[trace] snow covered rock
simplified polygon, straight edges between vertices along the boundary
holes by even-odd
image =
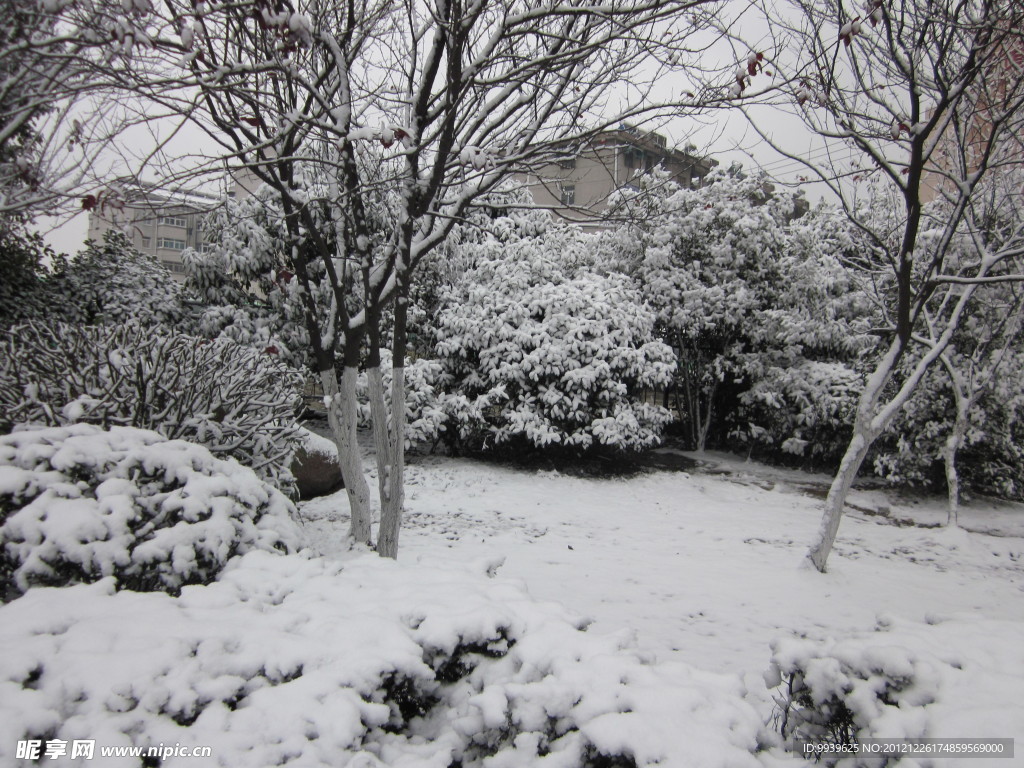
[[[283,495],[233,460],[216,459],[206,448],[179,440],[170,441],[155,432],[117,426],[107,431],[95,425],[78,424],[73,426],[20,431],[0,438],[0,591],[15,595],[38,585],[56,586],[115,577],[119,589],[179,591],[184,585],[211,582],[232,557],[253,550],[296,550],[301,534],[292,519],[294,507]]]
[[[294,478],[300,499],[307,500],[332,493],[344,487],[336,446],[331,440],[316,434],[304,428],[300,428],[301,443],[292,460],[290,470]]]
[[[18,739],[97,739],[97,746],[208,745],[213,755],[204,765],[262,767],[282,764],[350,768],[393,766],[488,768],[616,766],[672,766],[676,768],[752,768],[762,763],[754,754],[761,719],[741,698],[738,678],[702,672],[680,664],[648,665],[633,649],[628,635],[601,636],[581,631],[559,605],[535,602],[516,584],[460,569],[401,563],[366,554],[346,562],[253,552],[235,561],[214,584],[183,588],[179,597],[114,591],[109,581],[59,590],[36,589],[0,609],[0,763],[5,764]],[[187,765],[189,759],[168,757],[163,768]],[[119,764],[141,766],[137,758]]]

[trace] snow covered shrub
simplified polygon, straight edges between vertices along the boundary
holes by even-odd
[[[762,718],[743,698],[740,679],[673,663],[646,663],[627,631],[608,636],[581,630],[582,622],[557,604],[536,602],[517,584],[466,571],[360,556],[345,562],[254,552],[235,560],[213,585],[183,588],[179,597],[112,591],[108,583],[32,591],[0,609],[0,764],[12,763],[17,740],[94,738],[104,746],[209,745],[219,765],[258,768],[279,765],[340,768],[403,766],[483,768],[650,766],[698,768],[759,768],[756,751]]]
[[[184,439],[204,445],[216,455],[233,457],[285,491],[293,481],[287,467],[299,441],[295,420],[303,376],[272,356],[224,339],[211,341],[129,325],[115,327],[30,324],[12,328],[0,334],[0,430],[8,431],[17,423],[56,426],[82,422],[153,429],[170,439]]]
[[[800,200],[774,189],[763,179],[732,172],[715,171],[700,189],[676,186],[661,172],[637,180],[638,188],[618,195],[612,202],[630,216],[628,223],[599,237],[597,246],[611,262],[635,278],[657,315],[656,331],[672,346],[681,362],[671,382],[671,397],[684,433],[698,451],[709,445],[749,448],[752,441],[778,454],[800,453],[809,444],[814,453],[834,453],[842,448],[854,361],[870,342],[863,319],[866,303],[837,257],[850,241],[837,215],[822,207],[795,219]]]
[[[1024,500],[1024,400],[1019,385],[1019,377],[1001,383],[994,392],[981,395],[971,410],[956,454],[960,489],[963,494],[981,494],[1019,501]],[[938,492],[945,489],[946,479],[943,452],[956,419],[956,405],[944,371],[935,368],[924,377],[920,389],[903,408],[892,429],[878,441],[874,455],[874,473],[893,485],[919,487]]]
[[[902,738],[923,737],[926,720],[919,708],[934,702],[938,694],[936,667],[905,647],[884,644],[873,638],[839,642],[833,640],[817,641],[791,638],[773,641],[772,662],[764,677],[770,687],[781,686],[776,702],[776,723],[783,737],[825,744],[850,745],[864,738]]]
[[[19,431],[0,438],[0,594],[19,594],[34,586],[60,586],[114,576],[120,589],[179,592],[183,585],[212,582],[231,557],[253,550],[295,551],[300,538],[291,517],[294,507],[284,496],[234,461],[217,459],[204,447],[178,440],[170,441],[155,432],[116,426],[107,431],[96,425],[78,425]]]
[[[63,257],[55,253],[44,241],[40,234],[29,232],[25,222],[15,217],[0,215],[0,327],[45,317],[53,308],[46,294],[46,262],[60,262]]]
[[[476,199],[439,247],[427,253],[417,269],[417,277],[410,289],[408,312],[410,341],[421,356],[431,357],[436,340],[436,316],[446,304],[453,289],[463,284],[471,270],[487,262],[514,258],[521,247],[531,254],[541,250],[552,260],[558,263],[565,274],[574,276],[582,272],[603,272],[605,267],[598,264],[592,237],[581,231],[577,225],[551,216],[549,211],[536,207],[531,192],[515,182]]]
[[[86,248],[47,281],[50,297],[57,306],[51,308],[50,318],[74,324],[119,324],[131,322],[146,326],[176,324],[182,319],[183,311],[179,285],[153,256],[137,251],[123,233],[112,230],[105,233],[102,245],[90,240]]]
[[[733,437],[739,442],[754,443],[772,451],[812,460],[833,460],[842,448],[841,436],[848,434],[863,381],[859,373],[841,362],[825,362],[802,360],[791,366],[777,364],[758,366],[750,388],[739,394],[739,407],[731,419],[739,423],[733,430]]]
[[[965,732],[978,739],[1004,739],[1018,730],[1024,714],[1020,693],[1024,684],[1024,670],[1019,649],[1024,641],[1024,621],[987,619],[976,614],[956,617],[926,617],[925,623],[882,615],[873,631],[853,632],[841,641],[830,639],[783,638],[774,640],[772,661],[763,678],[770,689],[776,688],[776,723],[785,737],[835,744],[872,738],[884,742],[898,739],[961,738]],[[948,760],[924,755],[917,760],[892,757],[887,764],[944,765]],[[837,764],[854,768],[886,765],[885,756],[865,759],[847,758]],[[968,758],[949,758],[948,764],[974,763]]]
[[[270,187],[262,186],[253,195],[226,202],[204,218],[204,235],[207,247],[201,252],[189,248],[182,254],[187,276],[186,289],[199,300],[203,307],[195,321],[194,333],[207,338],[226,338],[259,350],[274,348],[283,361],[300,368],[311,363],[309,336],[304,322],[299,281],[295,279],[287,257],[290,252],[279,196]],[[307,268],[314,278],[310,287],[314,301],[326,310],[331,293],[314,279],[323,272],[322,265],[312,264]]]
[[[438,383],[441,367],[437,361],[421,359],[407,360],[404,369],[406,409],[405,443],[407,449],[415,445],[435,441],[443,430],[446,416],[439,403]],[[363,373],[359,377],[357,384],[357,394],[359,399],[358,414],[361,427],[369,427],[372,423],[367,374]],[[392,372],[390,349],[380,349],[384,395],[389,414],[391,412]]]
[[[654,316],[631,281],[621,274],[599,275],[582,272],[575,276],[557,262],[555,253],[545,239],[524,239],[498,249],[500,258],[480,262],[448,296],[437,320],[435,356],[442,367],[440,381],[448,395],[442,400],[449,418],[447,430],[471,448],[530,446],[543,449],[565,449],[575,454],[598,446],[633,452],[656,444],[669,417],[668,410],[639,402],[633,394],[637,389],[667,384],[676,365],[672,350],[653,336]]]
[[[970,316],[942,358],[942,363],[927,371],[912,398],[904,405],[889,433],[878,440],[874,457],[874,472],[895,485],[921,486],[937,491],[946,486],[952,457],[959,491],[1024,501],[1024,390],[1020,385],[1024,372],[1024,342],[1015,322],[999,327],[1011,315],[1007,311],[997,317],[995,309],[983,312],[985,305],[976,300]],[[904,366],[918,361],[920,354],[910,353]]]

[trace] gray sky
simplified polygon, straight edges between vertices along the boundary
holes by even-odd
[[[668,136],[671,144],[679,146],[694,144],[699,152],[718,160],[723,168],[739,161],[749,172],[762,168],[781,181],[798,184],[798,177],[806,173],[798,163],[779,155],[762,141],[751,127],[746,117],[738,111],[722,110],[702,119],[681,117],[650,127]],[[112,177],[118,175],[116,167],[131,168],[140,155],[173,133],[173,137],[167,147],[167,157],[180,159],[198,151],[209,139],[196,128],[182,130],[169,120],[147,122],[142,130],[136,130],[120,138],[116,148],[112,146]],[[821,139],[809,132],[797,116],[773,107],[763,107],[754,112],[760,128],[778,140],[793,154],[812,159],[821,158],[825,148]],[[41,217],[36,221],[47,242],[59,251],[73,254],[79,250],[87,234],[88,212],[80,211],[68,218]],[[748,53],[717,42],[715,53],[705,52],[731,68]],[[805,184],[798,185],[813,202],[823,195],[821,185]],[[756,37],[759,26],[757,19],[745,20],[744,31]],[[771,82],[768,74],[759,74],[753,84],[756,90]],[[146,180],[158,181],[159,173],[155,170],[145,175]]]

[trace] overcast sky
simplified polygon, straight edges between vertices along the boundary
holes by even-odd
[[[724,168],[737,161],[749,171],[764,170],[779,180],[799,186],[812,201],[817,201],[823,194],[822,186],[798,182],[798,177],[807,173],[799,163],[779,155],[759,138],[744,115],[738,111],[721,110],[703,118],[682,117],[650,126],[668,137],[670,143],[680,147],[693,143],[699,152],[717,160]],[[755,113],[760,128],[785,146],[790,153],[811,159],[820,158],[825,150],[822,140],[807,130],[801,120],[795,116],[771,107],[766,107]],[[41,217],[36,221],[47,240],[56,250],[73,254],[79,250],[87,234],[88,214],[82,210],[70,218]],[[154,145],[157,139],[149,133],[153,130],[174,131],[176,127],[167,122],[162,129],[152,127],[160,123],[146,123],[146,133],[136,132],[121,138],[116,149],[123,154],[136,155]],[[211,140],[195,127],[182,131],[169,146],[169,154],[177,153],[182,157],[197,151],[197,147]],[[713,54],[724,66],[735,66],[734,58],[745,54],[722,46]],[[755,39],[759,36],[757,19],[753,19],[744,23],[744,33]],[[760,74],[753,85],[759,87],[767,85],[768,75]],[[146,181],[159,181],[159,174],[155,170],[144,177]],[[124,162],[121,166],[130,167],[131,162]]]

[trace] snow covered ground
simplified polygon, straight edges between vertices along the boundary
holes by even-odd
[[[532,595],[594,618],[590,632],[634,631],[640,647],[659,660],[682,661],[702,669],[740,675],[750,698],[767,716],[772,704],[761,675],[770,661],[772,639],[800,635],[821,640],[871,632],[880,620],[977,627],[998,650],[978,652],[983,657],[1017,660],[988,679],[995,701],[1016,706],[996,721],[1015,732],[978,734],[977,712],[965,732],[942,733],[943,737],[1013,736],[1024,750],[1024,710],[1018,700],[1024,683],[1024,506],[973,501],[962,510],[961,523],[972,532],[929,527],[944,520],[943,500],[906,496],[878,489],[854,491],[826,575],[802,567],[802,558],[818,524],[827,478],[750,463],[713,454],[703,472],[655,471],[627,478],[591,479],[436,457],[416,457],[408,468],[407,515],[399,543],[402,561],[480,561],[504,557],[499,576],[521,580]],[[327,555],[339,555],[348,523],[344,495],[311,501],[301,508],[315,545]],[[985,699],[986,682],[974,675],[968,683]],[[999,682],[1003,670],[1018,692],[1011,696]]]
[[[873,627],[879,614],[917,620],[968,613],[983,617],[1024,621],[1024,508],[971,503],[962,514],[963,525],[988,530],[1012,526],[1010,535],[986,535],[894,524],[892,518],[943,518],[941,499],[914,502],[876,491],[852,493],[852,504],[871,513],[888,505],[888,517],[855,510],[844,519],[827,575],[801,567],[801,560],[820,519],[820,500],[799,487],[823,478],[713,457],[717,464],[736,471],[728,475],[663,471],[626,478],[588,479],[547,472],[522,471],[468,460],[422,457],[408,467],[407,513],[400,540],[400,559],[429,563],[441,558],[466,561],[506,558],[499,574],[524,581],[533,596],[562,603],[595,619],[594,629],[612,631],[627,627],[638,632],[640,644],[664,659],[677,659],[714,671],[743,670],[759,678],[768,660],[770,639],[779,633],[839,634]],[[301,510],[316,546],[327,555],[340,551],[347,527],[345,492],[306,503]]]
[[[651,471],[631,477],[593,479],[437,457],[414,457],[408,469],[407,510],[398,563],[347,546],[347,502],[344,492],[300,505],[304,537],[318,553],[253,552],[231,561],[216,583],[182,588],[181,596],[115,590],[114,579],[62,588],[35,588],[0,608],[0,768],[28,766],[25,749],[61,750],[82,740],[125,752],[104,754],[99,765],[146,767],[132,748],[206,746],[210,758],[165,754],[160,766],[319,766],[323,768],[595,768],[777,768],[811,764],[784,752],[771,726],[782,676],[801,676],[817,708],[799,703],[810,729],[823,701],[847,703],[860,734],[878,737],[1013,738],[1024,749],[1024,509],[1014,505],[969,504],[961,516],[967,531],[929,527],[942,519],[941,500],[923,501],[878,490],[857,491],[826,575],[801,567],[827,479],[711,455],[696,471]],[[904,759],[902,768],[1000,768],[1013,760]],[[96,763],[56,751],[44,764],[73,767]]]

